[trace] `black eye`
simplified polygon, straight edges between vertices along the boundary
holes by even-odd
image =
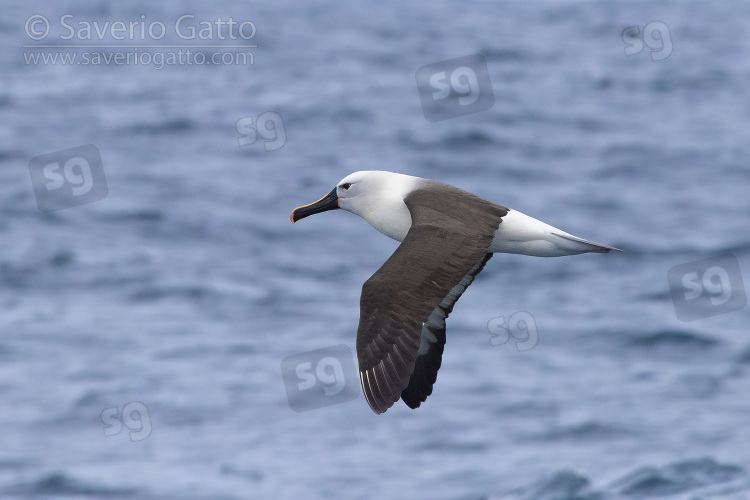
[[[350,189],[351,183],[345,183],[341,185],[342,188],[346,190]]]

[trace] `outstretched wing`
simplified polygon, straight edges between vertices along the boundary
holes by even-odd
[[[483,259],[458,283],[432,312],[422,326],[419,349],[414,368],[409,380],[408,386],[401,392],[401,398],[410,408],[415,409],[431,395],[433,386],[437,378],[437,373],[441,365],[443,352],[446,341],[446,325],[445,321],[452,311],[455,304],[492,256],[492,253],[487,253]]]
[[[412,216],[412,225],[404,240],[394,253],[363,286],[360,307],[360,320],[357,337],[357,350],[362,388],[368,403],[375,413],[383,413],[405,393],[405,403],[414,408],[430,394],[439,367],[445,335],[444,320],[454,304],[488,259],[487,254],[495,232],[508,208],[499,206],[454,187],[432,182],[428,189],[418,189],[409,194],[404,201]],[[424,335],[426,352],[420,361],[419,357],[425,323],[427,328]],[[436,337],[432,343],[429,333]],[[414,373],[414,383],[409,384]]]

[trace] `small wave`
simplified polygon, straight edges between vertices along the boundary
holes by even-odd
[[[476,453],[488,450],[489,448],[489,444],[483,441],[460,441],[451,439],[446,441],[433,441],[417,447],[416,449],[420,451],[435,452],[444,452],[448,451],[452,453],[458,453],[462,452],[471,453]]]
[[[34,278],[49,270],[57,272],[63,269],[72,267],[76,260],[75,252],[66,250],[60,250],[47,257],[40,258],[28,263],[19,263],[15,261],[0,261],[0,283],[12,288],[25,288],[31,286]]]
[[[536,484],[516,490],[512,491],[507,495],[492,497],[497,500],[503,499],[514,500],[597,500],[603,498],[600,494],[592,492],[590,488],[590,483],[588,479],[573,472],[566,470],[562,470],[542,479]]]
[[[495,410],[495,414],[499,416],[505,416],[527,418],[541,418],[554,416],[558,413],[558,408],[555,404],[547,402],[547,403],[532,401],[528,402],[506,404]]]
[[[156,210],[144,210],[124,211],[110,214],[106,214],[101,216],[103,220],[115,222],[129,221],[142,222],[159,222],[165,219],[165,215],[163,211],[154,209]]]
[[[31,462],[19,460],[12,459],[8,459],[4,460],[0,459],[0,471],[5,470],[15,470],[27,468],[33,465]]]
[[[740,354],[737,359],[737,362],[742,365],[750,365],[750,346],[747,346]]]
[[[492,146],[495,148],[506,149],[512,146],[509,141],[498,137],[494,137],[483,131],[477,130],[468,130],[464,131],[456,131],[438,139],[419,139],[408,133],[401,133],[399,136],[399,142],[404,145],[420,151],[425,150],[433,150],[437,148],[442,148],[453,151],[461,151],[486,146]]]
[[[209,289],[199,286],[149,286],[131,294],[128,298],[134,302],[147,302],[172,298],[184,299],[196,301],[201,300],[213,294]]]
[[[530,51],[522,49],[496,48],[485,47],[480,50],[480,53],[485,56],[485,58],[494,62],[501,62],[512,61],[523,62],[527,65],[531,59],[540,59],[540,57]]]
[[[261,471],[253,469],[242,469],[226,463],[220,465],[220,472],[222,475],[235,476],[247,479],[253,482],[260,482],[264,480],[264,475]]]
[[[452,149],[467,148],[471,148],[478,146],[491,145],[495,143],[495,140],[487,134],[481,131],[475,130],[452,134],[445,138],[443,142],[444,145]]]
[[[201,355],[205,355],[210,349],[210,347],[202,344],[195,345],[170,349],[166,349],[158,351],[153,355],[153,359],[157,360],[194,359]]]
[[[150,135],[168,134],[185,132],[195,128],[193,122],[185,119],[176,119],[158,123],[149,123],[136,125],[128,129],[128,132],[135,134]]]
[[[693,332],[678,330],[667,330],[640,335],[634,338],[630,341],[630,345],[636,347],[654,349],[665,347],[672,347],[684,349],[701,349],[711,348],[717,345],[719,341]]]
[[[619,493],[640,498],[646,496],[659,496],[675,494],[697,488],[732,480],[744,472],[740,466],[720,464],[710,458],[700,458],[673,463],[662,467],[642,467],[616,481],[611,486]]]
[[[23,152],[19,150],[7,149],[2,149],[0,152],[0,162],[16,160],[21,159],[27,159]]]
[[[537,439],[546,442],[550,441],[573,440],[579,442],[588,440],[597,441],[622,437],[631,434],[627,430],[593,421],[589,421],[559,428],[558,428],[545,433]]]
[[[135,488],[114,488],[86,483],[74,479],[65,473],[55,472],[46,475],[31,483],[14,486],[7,489],[6,493],[14,495],[22,495],[32,497],[39,495],[62,496],[86,496],[96,498],[129,497],[135,496],[139,494],[139,490]]]
[[[14,358],[15,353],[14,353],[13,349],[5,345],[1,344],[0,345],[0,360],[6,361],[11,359]]]
[[[698,458],[675,462],[661,467],[646,466],[638,468],[632,472],[626,474],[608,485],[598,489],[592,488],[590,479],[568,470],[562,470],[542,478],[533,484],[510,491],[506,494],[490,496],[489,498],[500,500],[597,500],[631,498],[641,500],[654,499],[691,491],[691,498],[705,498],[697,490],[734,480],[746,474],[741,467],[730,464],[721,464],[710,458]]]

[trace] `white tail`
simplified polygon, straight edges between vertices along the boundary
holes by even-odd
[[[490,247],[490,252],[510,253],[546,257],[572,255],[591,252],[600,253],[607,253],[613,250],[622,251],[613,247],[596,243],[574,236],[515,210],[509,210],[496,231],[493,241]]]
[[[583,245],[579,248],[583,249],[581,253],[589,252],[600,253],[608,253],[613,250],[618,251],[623,251],[617,248],[596,243],[573,236],[566,233],[562,234],[554,233],[549,233],[555,236],[573,242],[578,246]]]

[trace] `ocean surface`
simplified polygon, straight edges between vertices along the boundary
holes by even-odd
[[[546,500],[676,499],[750,500],[750,310],[742,300],[750,270],[750,3],[740,1],[338,2],[4,2],[0,31],[0,499],[299,499],[338,498]],[[290,224],[291,209],[321,198],[351,171],[386,169],[453,184],[587,239],[615,246],[624,252],[545,259],[497,253],[456,306],[448,321],[448,341],[434,394],[416,411],[399,402],[385,414],[375,416],[362,396],[295,412],[283,359],[341,345],[354,351],[361,285],[398,246],[352,214],[337,210]],[[483,56],[492,88],[482,87],[485,109],[468,113],[455,100],[468,80],[452,82],[448,118],[430,122],[414,74],[422,67],[476,54]],[[88,194],[62,196],[67,208],[42,211],[55,190],[86,184],[68,149],[86,145],[87,163],[107,178]],[[223,52],[229,64],[155,64],[154,59],[180,50],[187,44],[198,61]],[[692,283],[712,305],[699,310],[687,302]],[[516,327],[507,343],[496,329],[500,316]],[[33,169],[52,164],[63,188]],[[537,343],[520,345],[525,328]],[[77,53],[74,63],[50,57]]]

